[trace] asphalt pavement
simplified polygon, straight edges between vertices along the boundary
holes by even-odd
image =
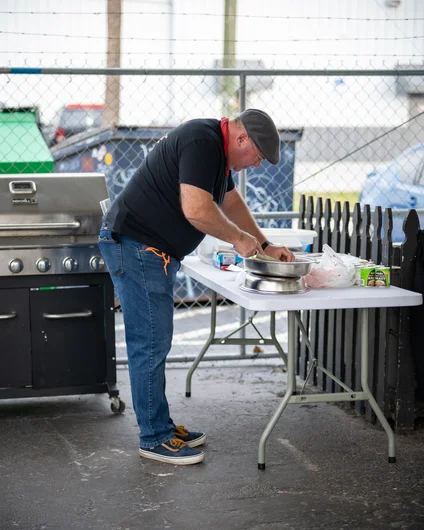
[[[268,439],[265,471],[258,470],[257,457],[260,436],[279,403],[287,385],[287,376],[279,359],[263,360],[207,362],[201,364],[193,377],[192,398],[184,397],[188,363],[167,363],[167,393],[174,422],[195,430],[204,430],[207,434],[205,462],[191,466],[175,466],[142,459],[138,455],[138,428],[132,407],[128,371],[125,365],[118,367],[118,388],[127,408],[122,415],[112,415],[107,395],[94,395],[4,400],[0,402],[0,530],[162,530],[261,530],[396,529],[421,530],[424,526],[424,431],[405,436],[396,435],[397,464],[387,463],[387,437],[381,428],[332,404],[289,405]],[[207,308],[199,307],[197,312],[177,311],[174,346],[171,355],[196,354],[207,336],[209,320]],[[231,306],[218,312],[218,325],[223,333],[238,314],[238,308]],[[116,315],[118,356],[125,358],[122,316]],[[285,341],[285,317],[283,313],[277,322],[281,343]],[[267,322],[262,320],[257,326],[266,330]]]

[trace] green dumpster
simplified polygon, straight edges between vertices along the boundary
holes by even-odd
[[[49,173],[53,172],[53,159],[41,132],[37,124],[36,111],[7,111],[7,108],[0,112],[0,174],[45,173]]]

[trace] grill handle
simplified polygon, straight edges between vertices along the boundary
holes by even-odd
[[[88,318],[92,316],[93,312],[90,310],[85,310],[85,311],[73,313],[55,314],[43,313],[43,317],[46,319],[53,320],[59,319],[80,318]]]
[[[16,312],[13,312],[9,314],[0,314],[0,320],[7,320],[11,319],[16,318],[17,314]]]
[[[38,229],[36,230],[43,229],[70,229],[68,228],[76,229],[80,228],[81,224],[79,221],[71,221],[73,222],[61,223],[44,223],[22,224],[0,224],[0,230],[19,230]]]

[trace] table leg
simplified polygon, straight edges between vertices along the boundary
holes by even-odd
[[[276,335],[276,318],[275,311],[270,312],[270,335],[276,348],[286,367],[287,367],[287,357],[281,346],[278,341]]]
[[[372,408],[387,434],[388,438],[388,459],[389,463],[396,463],[394,433],[380,408],[372,395],[368,385],[368,309],[364,308],[360,310],[361,334],[361,383],[363,391],[367,393],[368,400]]]
[[[288,384],[286,392],[281,402],[265,429],[260,439],[258,451],[258,469],[263,470],[265,469],[265,448],[266,442],[277,422],[283,413],[293,393],[296,389],[295,360],[295,342],[296,338],[295,317],[295,311],[288,311],[288,351],[287,362]]]
[[[189,370],[186,379],[186,397],[191,397],[191,381],[193,373],[204,356],[206,352],[212,343],[215,337],[216,327],[216,315],[217,297],[217,293],[212,290],[211,301],[211,329],[209,337],[206,342],[202,349],[194,361]]]

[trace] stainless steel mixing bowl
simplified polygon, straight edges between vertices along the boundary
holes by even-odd
[[[309,290],[305,284],[303,278],[275,278],[264,276],[260,276],[248,273],[244,273],[245,275],[243,282],[238,286],[243,290],[251,292],[266,294],[298,294],[306,292]]]
[[[267,276],[289,278],[299,278],[305,275],[309,272],[314,261],[303,258],[296,257],[294,262],[283,262],[258,254],[257,256],[244,259],[244,267],[246,271],[263,276]]]

